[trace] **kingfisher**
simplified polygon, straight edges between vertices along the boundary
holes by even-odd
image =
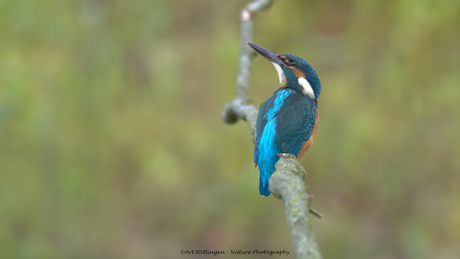
[[[279,154],[284,153],[288,153],[294,155],[299,160],[303,157],[312,145],[315,138],[318,126],[318,100],[321,89],[321,85],[320,80],[316,72],[310,64],[301,57],[291,54],[284,54],[278,55],[268,50],[254,44],[247,42],[253,49],[272,63],[277,70],[281,87],[275,91],[273,95],[264,102],[259,111],[256,124],[256,140],[253,158],[256,166],[259,166],[260,175],[259,182],[259,191],[261,195],[270,196],[269,185],[269,180],[275,169],[275,165],[279,159]]]

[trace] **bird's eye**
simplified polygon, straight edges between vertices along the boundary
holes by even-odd
[[[296,66],[296,62],[295,61],[291,61],[287,64],[290,66]]]

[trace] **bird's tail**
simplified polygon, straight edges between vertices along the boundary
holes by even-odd
[[[270,180],[272,174],[274,173],[275,169],[274,167],[279,158],[276,154],[275,156],[267,160],[263,160],[262,159],[263,163],[259,163],[260,174],[259,183],[259,190],[260,194],[265,196],[269,196],[271,193],[269,190],[269,178]]]
[[[261,174],[259,181],[259,190],[260,194],[268,197],[271,193],[269,190],[269,185],[268,180],[270,179],[264,179],[264,178]]]

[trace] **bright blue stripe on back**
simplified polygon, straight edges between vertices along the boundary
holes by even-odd
[[[269,187],[269,180],[274,171],[275,171],[274,166],[280,158],[276,155],[280,152],[279,148],[274,144],[276,123],[275,120],[275,115],[280,109],[284,103],[284,100],[291,94],[293,90],[289,89],[284,89],[286,90],[279,91],[274,102],[273,106],[264,116],[268,121],[263,130],[259,144],[258,151],[258,163],[260,171],[259,191],[261,195],[270,196]]]
[[[269,179],[271,175],[274,171],[274,166],[278,160],[278,149],[273,143],[275,132],[276,125],[274,120],[272,120],[267,123],[263,132],[259,146],[259,155],[258,157],[260,173],[260,179],[259,188],[260,194],[267,196],[271,193],[268,190]]]
[[[293,90],[289,89],[287,89],[285,90],[279,91],[274,102],[273,108],[269,110],[264,116],[267,120],[272,120],[274,116],[280,109],[283,104],[285,99],[290,95]]]

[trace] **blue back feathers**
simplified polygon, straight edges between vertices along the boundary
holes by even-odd
[[[254,161],[259,167],[260,171],[259,190],[260,194],[266,196],[270,195],[269,186],[269,179],[275,170],[274,167],[279,160],[278,153],[289,153],[297,156],[302,148],[302,143],[308,141],[311,135],[315,122],[315,107],[314,100],[304,96],[297,91],[290,88],[280,88],[262,106],[259,112],[256,127],[256,142],[254,152]]]

